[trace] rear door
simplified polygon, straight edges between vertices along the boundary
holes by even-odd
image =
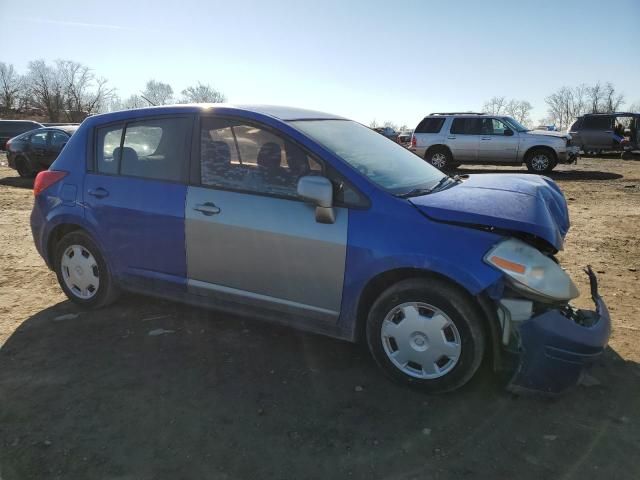
[[[317,321],[335,323],[339,314],[344,276],[347,242],[348,208],[335,207],[336,221],[330,225],[315,221],[315,207],[299,199],[296,192],[298,178],[305,175],[326,175],[326,170],[297,145],[265,126],[240,120],[206,117],[201,120],[200,137],[200,162],[193,162],[200,168],[191,175],[194,186],[189,187],[186,206],[186,232],[189,291],[221,302],[275,313],[284,319]]]
[[[472,162],[477,161],[478,157],[477,152],[479,144],[480,138],[479,132],[480,128],[480,121],[478,118],[466,117],[454,117],[451,125],[449,134],[446,138],[446,143],[452,152],[454,161],[459,161]]]
[[[518,147],[518,133],[510,129],[502,120],[495,118],[483,118],[479,120],[480,122],[480,138],[478,146],[478,161],[489,163],[509,163],[516,162]],[[507,130],[513,131],[513,135],[504,135]]]
[[[608,115],[594,115],[592,116],[585,116],[582,122],[581,137],[583,146],[588,149],[608,149],[613,147],[613,117]]]
[[[111,266],[126,284],[132,287],[142,284],[147,287],[164,285],[186,290],[186,267],[184,231],[184,208],[186,196],[186,180],[190,150],[190,138],[193,121],[192,116],[164,116],[108,125],[96,129],[94,140],[95,162],[85,179],[84,196],[87,217],[95,227]]]

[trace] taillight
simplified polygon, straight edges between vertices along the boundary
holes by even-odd
[[[412,135],[411,140],[411,145],[412,147],[416,147],[417,144],[416,139],[414,135]]]
[[[52,171],[46,170],[38,173],[35,179],[34,184],[33,190],[34,196],[38,196],[42,192],[64,178],[67,174],[67,172],[61,171]]]

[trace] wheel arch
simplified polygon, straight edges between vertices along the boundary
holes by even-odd
[[[366,327],[368,314],[375,300],[388,288],[394,284],[404,280],[417,278],[418,279],[432,280],[445,283],[456,289],[469,298],[476,307],[479,315],[482,319],[482,327],[489,345],[486,355],[491,356],[494,369],[498,369],[501,363],[500,336],[500,327],[496,312],[492,308],[492,301],[484,294],[473,295],[458,282],[440,273],[424,269],[407,267],[394,269],[379,273],[367,282],[358,300],[355,337],[358,342],[366,338]]]
[[[81,231],[87,234],[93,239],[93,237],[90,232],[80,225],[75,223],[62,223],[55,226],[47,236],[46,247],[46,261],[53,269],[54,263],[54,258],[55,248],[58,242],[67,234],[76,231]]]
[[[553,160],[553,161],[557,163],[558,159],[557,153],[554,148],[548,145],[535,145],[528,148],[522,158],[526,162],[529,158],[533,151],[538,149],[547,151],[551,153]]]
[[[425,151],[424,158],[426,159],[427,155],[435,150],[440,150],[445,149],[443,150],[449,151],[448,152],[452,159],[454,158],[451,149],[446,144],[438,143],[428,147]]]

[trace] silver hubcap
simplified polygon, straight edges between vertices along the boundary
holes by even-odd
[[[64,252],[61,261],[61,271],[63,279],[68,289],[77,297],[84,299],[90,299],[97,293],[99,286],[99,272],[97,263],[94,257],[85,247],[78,245],[70,245]]]
[[[436,154],[432,155],[431,160],[432,165],[439,169],[443,169],[446,164],[446,157],[447,156],[442,153],[434,153]]]
[[[535,156],[531,159],[531,163],[534,169],[534,170],[541,171],[545,170],[549,166],[550,162],[549,157],[543,154],[539,154]]]
[[[381,328],[381,338],[385,352],[393,364],[404,373],[412,377],[423,379],[433,379],[441,377],[450,372],[456,366],[461,354],[461,344],[460,335],[455,325],[445,313],[433,306],[418,302],[410,302],[396,306],[386,315]]]

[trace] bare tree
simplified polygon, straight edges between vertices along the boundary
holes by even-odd
[[[393,122],[388,120],[384,122],[382,126],[386,128],[390,128],[394,130],[394,131],[398,131],[397,124],[396,124]]]
[[[611,82],[607,82],[604,87],[604,97],[603,104],[601,108],[605,113],[610,113],[618,111],[620,107],[624,104],[624,95],[616,92],[615,88]]]
[[[64,109],[64,91],[61,78],[57,70],[47,65],[44,60],[37,60],[29,63],[28,70],[28,83],[29,93],[33,106],[46,112],[50,122],[59,122],[62,113]]]
[[[531,123],[530,113],[533,108],[531,104],[527,101],[523,100],[513,100],[508,101],[504,108],[505,113],[513,118],[520,123],[524,125],[529,126]]]
[[[379,126],[378,122],[374,119],[369,123],[369,127],[373,129],[379,127]]]
[[[124,100],[123,105],[123,109],[131,109],[142,108],[148,106],[148,104],[140,95],[134,94]]]
[[[636,101],[629,106],[628,110],[635,113],[636,112],[640,113],[640,101]]]
[[[180,103],[221,103],[226,101],[225,95],[209,85],[204,85],[199,82],[196,86],[191,86],[183,90],[182,91],[183,98],[180,101]]]
[[[149,80],[146,85],[145,89],[140,96],[152,106],[165,105],[172,102],[173,94],[173,90],[170,85],[154,80]]]
[[[13,65],[0,62],[0,93],[2,101],[2,105],[7,111],[15,106],[19,99],[20,95],[23,91],[24,83],[22,76],[17,73]]]
[[[64,94],[65,114],[68,120],[74,122],[82,121],[86,116],[99,111],[106,107],[114,93],[113,89],[110,89],[106,86],[107,80],[103,78],[96,78],[90,68],[79,63],[67,60],[60,60],[56,62],[59,77],[62,83]]]
[[[548,108],[548,115],[546,122],[554,124],[561,129],[567,128],[573,121],[577,117],[592,110],[592,94],[595,93],[596,97],[600,98],[600,86],[595,87],[590,87],[584,84],[581,84],[575,87],[563,87],[545,98]]]
[[[484,103],[483,110],[485,112],[494,115],[498,115],[503,114],[507,103],[505,96],[494,96],[488,101]]]

